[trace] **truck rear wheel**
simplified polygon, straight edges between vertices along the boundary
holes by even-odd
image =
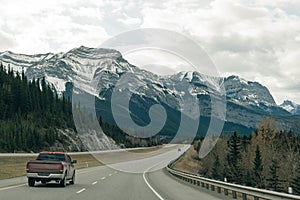
[[[72,186],[75,182],[75,170],[72,177],[72,178],[70,182],[71,185],[72,183]]]
[[[60,182],[60,186],[62,187],[66,187],[66,174],[64,177]]]
[[[28,183],[29,187],[34,187],[35,183],[35,180],[32,178],[28,178]]]

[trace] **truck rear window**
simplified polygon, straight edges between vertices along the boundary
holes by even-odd
[[[41,154],[37,157],[37,160],[54,161],[65,161],[65,158],[63,154]]]

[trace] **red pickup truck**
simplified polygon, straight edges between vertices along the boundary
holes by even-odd
[[[27,163],[26,169],[28,181],[28,186],[33,187],[35,183],[40,181],[44,184],[51,181],[55,181],[60,184],[61,187],[65,187],[68,180],[70,184],[74,184],[75,180],[75,169],[74,164],[78,163],[76,160],[72,160],[68,154],[60,152],[41,152],[36,159]]]

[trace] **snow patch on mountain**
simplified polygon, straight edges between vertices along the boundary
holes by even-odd
[[[300,114],[300,105],[297,104],[289,100],[286,100],[279,106],[286,110],[292,114]]]

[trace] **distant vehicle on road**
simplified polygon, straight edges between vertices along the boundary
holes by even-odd
[[[77,163],[77,161],[72,159],[68,154],[60,152],[41,152],[36,159],[27,163],[26,169],[28,181],[28,185],[32,188],[35,184],[35,182],[40,182],[44,184],[51,181],[55,181],[60,184],[61,187],[65,187],[68,180],[70,184],[75,184],[75,166],[73,165]]]

